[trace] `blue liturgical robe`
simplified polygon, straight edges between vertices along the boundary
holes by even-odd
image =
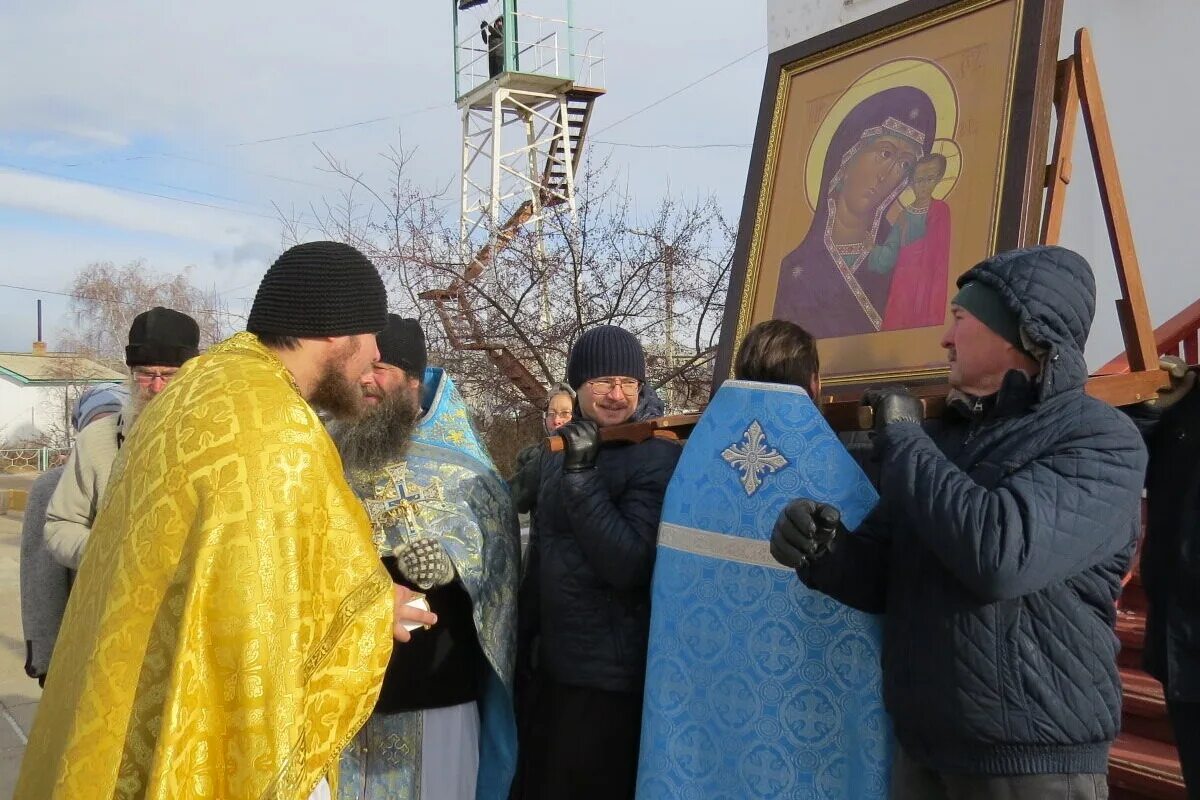
[[[838,506],[848,529],[855,528],[879,500],[874,488],[801,388],[730,380],[720,388],[689,439],[665,498],[652,591],[652,616],[637,794],[638,800],[786,798],[869,800],[887,798],[893,734],[881,700],[881,621],[809,589],[769,555],[769,540],[777,515],[790,499],[806,497]]]

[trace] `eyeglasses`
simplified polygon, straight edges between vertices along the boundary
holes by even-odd
[[[599,378],[587,382],[596,396],[603,396],[611,393],[613,389],[619,387],[627,397],[635,397],[638,393],[641,382],[635,379],[621,378]]]
[[[557,419],[570,420],[573,415],[573,411],[562,411],[558,412],[554,411],[547,411],[544,415],[545,419],[550,420]]]
[[[175,377],[177,370],[165,371],[149,371],[141,369],[133,369],[133,376],[138,384],[144,386],[151,386],[157,380],[162,380],[164,384],[168,382]]]

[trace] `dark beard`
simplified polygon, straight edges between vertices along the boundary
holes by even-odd
[[[331,358],[326,364],[310,398],[310,402],[314,407],[327,413],[335,419],[354,420],[361,418],[365,410],[361,388],[357,383],[350,381],[340,372],[337,358]]]
[[[357,420],[338,422],[330,426],[330,433],[341,454],[344,468],[348,470],[374,470],[396,460],[403,455],[416,424],[419,413],[419,409],[407,391],[402,390],[384,396],[379,404]]]

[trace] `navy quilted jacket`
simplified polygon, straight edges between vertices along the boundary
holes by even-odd
[[[1116,660],[1115,603],[1135,546],[1146,453],[1137,429],[1121,412],[1083,393],[1087,375],[1083,352],[1095,305],[1094,279],[1084,259],[1067,250],[1041,247],[1001,254],[968,271],[959,282],[977,280],[995,288],[1018,315],[1023,335],[1041,354],[1042,372],[1036,382],[1013,370],[994,397],[953,402],[943,419],[925,429],[913,423],[893,423],[879,437],[881,504],[856,533],[843,537],[835,551],[800,576],[807,583],[861,610],[885,614],[883,668],[885,701],[904,751],[918,762],[940,771],[981,774],[1105,773],[1109,747],[1119,728],[1121,696]]]
[[[617,692],[641,692],[644,679],[650,616],[650,585],[656,553],[657,534],[665,492],[683,448],[676,443],[655,438],[636,444],[609,444],[601,448],[595,469],[571,474],[562,472],[562,453],[544,455],[535,526],[521,602],[523,638],[540,635],[538,662],[546,677],[558,683]],[[640,420],[662,415],[662,405],[652,390],[647,390],[634,419]]]

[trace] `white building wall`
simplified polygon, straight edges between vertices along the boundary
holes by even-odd
[[[13,436],[19,433],[24,434],[34,427],[41,428],[38,424],[38,408],[41,404],[38,400],[34,387],[25,386],[0,376],[0,445],[9,442]]]
[[[1200,125],[1200,106],[1193,102],[1195,36],[1200,32],[1200,3],[1195,0],[1065,0],[1060,57],[1071,53],[1077,28],[1089,27],[1153,321],[1156,326],[1200,297],[1200,247],[1191,244],[1200,214],[1200,163],[1191,154]],[[1096,368],[1123,349],[1113,301],[1120,295],[1084,128],[1080,123],[1075,148],[1075,171],[1068,191],[1061,244],[1081,252],[1094,265],[1099,289],[1098,313],[1088,350],[1090,366]],[[772,52],[897,4],[899,0],[768,0],[768,42]]]
[[[63,398],[66,387],[24,385],[0,376],[0,447],[16,436],[26,437],[34,430],[47,434],[61,431],[64,426]],[[72,399],[78,391],[78,387],[71,387]]]

